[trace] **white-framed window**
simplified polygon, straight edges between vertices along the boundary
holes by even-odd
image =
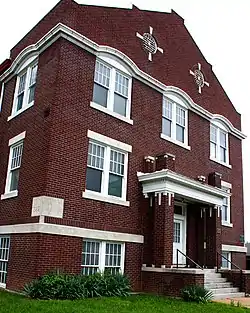
[[[216,124],[211,123],[210,126],[210,159],[219,163],[229,166],[229,150],[228,137],[228,133],[225,127],[224,126],[219,124],[220,123],[214,123]]]
[[[188,146],[188,111],[186,107],[177,102],[165,96],[163,97],[162,116],[162,131],[161,138],[171,141],[188,149],[191,149]]]
[[[91,240],[87,239],[83,241],[82,258],[82,262],[81,266],[82,270],[82,274],[86,275],[90,275],[99,272],[108,272],[112,274],[123,273],[124,271],[125,244],[117,242],[110,242]]]
[[[20,134],[9,140],[9,148],[10,146],[9,154],[9,158],[7,172],[5,190],[5,194],[1,195],[2,200],[7,198],[16,197],[18,194],[19,176],[22,159],[23,151],[24,137],[25,139],[26,132],[24,132]]]
[[[128,73],[120,64],[114,61],[107,59],[105,59],[111,63],[106,62],[101,59],[97,59],[96,61],[94,77],[93,98],[91,104],[91,106],[95,108],[111,115],[132,124],[132,120],[130,120],[131,106],[131,99],[132,77]]]
[[[35,90],[36,84],[37,70],[38,68],[37,61],[33,62],[27,66],[19,72],[17,77],[16,86],[14,97],[14,99],[11,116],[8,119],[8,120],[14,117],[33,105],[34,103]]]
[[[226,269],[231,269],[231,252],[223,251],[222,252],[221,267],[221,268]]]
[[[231,192],[231,184],[227,183],[222,181],[221,189],[228,193],[228,197],[227,195],[223,200],[223,204],[221,208],[221,217],[222,225],[231,226],[231,206],[230,202]]]
[[[10,242],[10,238],[6,236],[1,236],[0,239],[0,287],[6,288],[6,283],[8,264],[9,256]]]

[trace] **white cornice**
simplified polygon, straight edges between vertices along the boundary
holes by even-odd
[[[181,195],[184,197],[188,198],[209,204],[222,206],[223,200],[229,194],[222,189],[205,184],[182,175],[178,174],[167,169],[163,170],[150,173],[137,173],[138,179],[142,184],[143,190],[143,194],[147,196],[152,193],[175,194]]]
[[[45,35],[36,43],[29,46],[22,50],[13,62],[9,69],[6,70],[0,77],[0,81],[7,79],[9,79],[18,72],[18,69],[22,63],[26,61],[29,57],[37,55],[43,51],[59,38],[62,37],[82,48],[97,56],[103,55],[101,56],[109,55],[122,62],[130,71],[133,77],[148,85],[159,92],[165,94],[169,92],[176,93],[187,101],[189,109],[209,120],[218,119],[224,122],[227,126],[231,134],[240,139],[247,138],[241,131],[234,127],[228,119],[220,115],[212,114],[197,104],[181,89],[173,86],[168,86],[139,69],[137,65],[126,55],[120,51],[112,47],[108,46],[99,45],[93,41],[81,34],[61,23],[58,23]]]

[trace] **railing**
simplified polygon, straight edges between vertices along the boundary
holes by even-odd
[[[178,249],[177,250],[177,259],[176,257],[177,264],[177,268],[179,268],[179,262],[178,257],[180,252],[183,256],[194,264],[197,265],[195,266],[203,270],[203,268],[197,263],[188,256]]]
[[[228,262],[240,271],[240,291],[242,291],[243,287],[242,289],[243,278],[242,280],[243,276],[243,272],[241,268],[234,263],[232,262],[227,258],[217,251],[216,260],[217,273],[219,270],[219,256],[226,260]]]

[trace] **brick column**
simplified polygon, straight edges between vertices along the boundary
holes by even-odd
[[[206,233],[207,231],[206,238],[206,263],[207,267],[212,268],[216,267],[216,264],[217,252],[221,253],[221,218],[220,213],[218,216],[218,209],[210,208],[206,210]],[[221,258],[219,255],[219,268],[221,265]]]
[[[161,267],[159,266],[164,265],[167,267],[171,267],[173,258],[173,231],[174,209],[174,201],[172,196],[169,203],[168,195],[158,194],[155,198],[154,223],[154,244],[153,253],[154,257],[153,258],[154,262],[153,264],[157,267]]]

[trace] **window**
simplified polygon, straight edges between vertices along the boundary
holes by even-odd
[[[161,137],[168,140],[173,141],[178,144],[187,146],[188,137],[187,134],[187,116],[188,112],[186,108],[166,97],[163,97],[162,121],[162,135]]]
[[[213,160],[223,164],[229,164],[229,160],[228,141],[228,134],[226,130],[219,127],[215,125],[211,124],[210,127],[210,158]]]
[[[229,252],[222,251],[222,258],[221,263],[222,261],[221,266],[222,268],[229,269],[231,268],[231,263],[228,261],[231,261],[231,253]]]
[[[96,61],[94,78],[93,99],[92,106],[100,110],[110,114],[123,120],[130,119],[131,85],[131,77],[115,67],[104,62],[99,60]]]
[[[23,151],[23,140],[25,137],[26,132],[24,132],[9,140],[10,151],[9,154],[9,159],[7,173],[5,189],[5,194],[1,196],[2,200],[6,198],[17,196],[18,194],[19,177]]]
[[[125,163],[127,163],[127,154],[112,147],[97,142],[91,141],[89,142],[88,157],[87,165],[86,184],[86,190],[100,193],[106,196],[110,196],[115,197],[126,199],[126,181],[125,177],[126,173],[125,167]]]
[[[221,216],[222,224],[230,224],[230,219],[231,221],[230,214],[231,213],[230,206],[230,188],[226,187],[225,188],[222,184],[221,190],[222,189],[228,193],[228,196],[223,199],[223,204],[221,208]]]
[[[180,232],[180,228],[181,224],[178,222],[174,222],[174,237],[173,242],[175,243],[179,243],[181,242],[180,238],[181,238]]]
[[[9,255],[10,239],[9,237],[0,237],[0,287],[4,287],[5,289],[6,285],[7,271]]]
[[[12,112],[12,116],[15,116],[23,111],[33,105],[34,101],[35,89],[36,84],[37,68],[38,68],[37,64],[33,64],[28,67],[26,67],[19,75],[18,74],[15,94],[13,107]]]
[[[90,275],[99,272],[108,272],[112,274],[123,273],[124,263],[124,244],[115,242],[105,242],[99,241],[85,240],[83,241],[82,262],[82,274],[86,275]]]

